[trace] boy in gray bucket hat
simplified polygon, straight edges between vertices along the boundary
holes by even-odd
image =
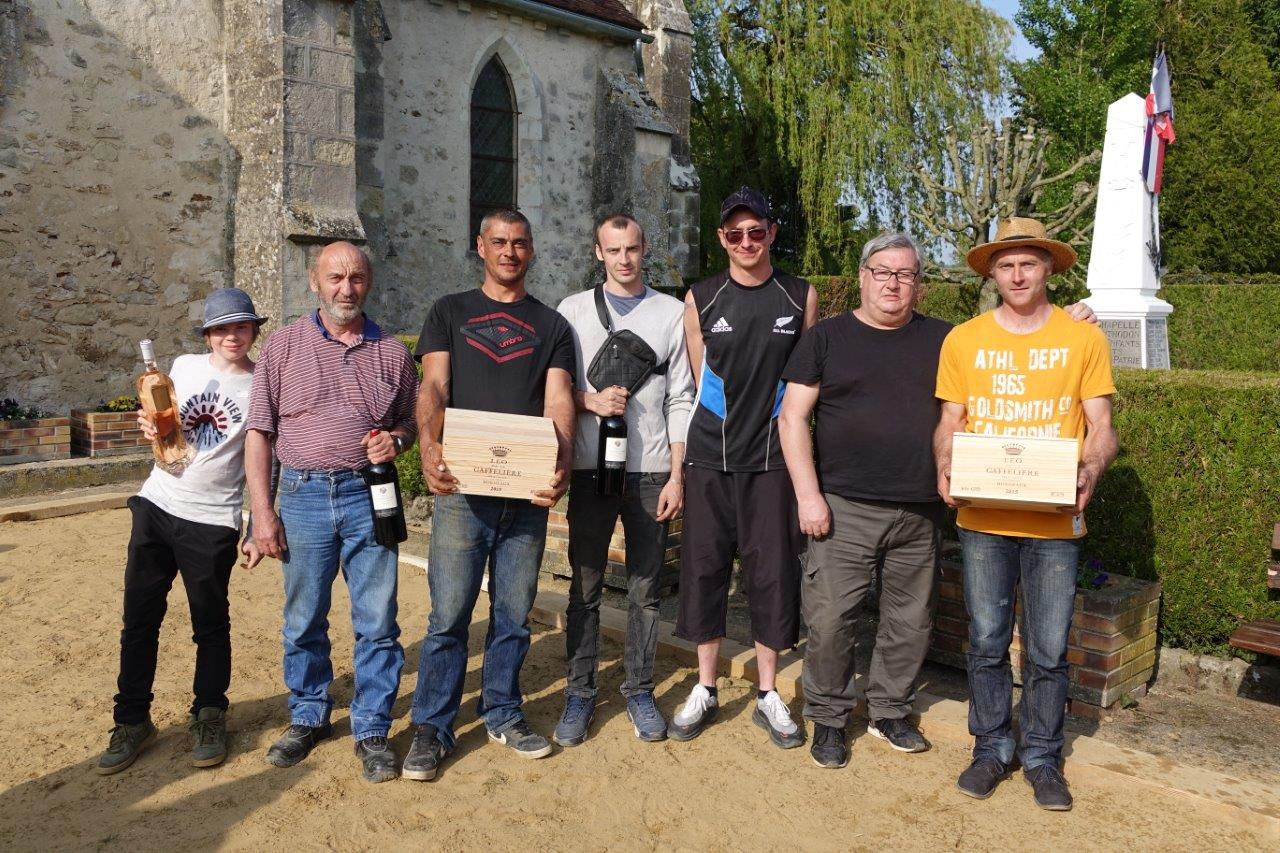
[[[245,568],[256,566],[261,556],[249,537],[240,545],[241,507],[244,482],[244,441],[254,364],[248,355],[266,318],[258,316],[250,297],[240,289],[228,288],[211,292],[204,303],[204,322],[199,328],[209,352],[177,356],[170,371],[184,437],[195,450],[195,457],[177,477],[156,466],[130,505],[132,528],[124,577],[123,626],[118,684],[110,742],[97,765],[98,774],[113,774],[128,767],[157,733],[149,715],[158,650],[159,633],[173,579],[180,574],[186,589],[197,652],[189,729],[193,735],[192,765],[212,767],[226,759],[226,714],[231,658],[228,587],[238,549],[246,557]],[[149,416],[139,410],[137,423],[149,440],[156,433]]]

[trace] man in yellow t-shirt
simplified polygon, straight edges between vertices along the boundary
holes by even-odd
[[[934,442],[940,496],[951,506],[960,505],[958,523],[963,553],[964,592],[970,620],[967,660],[971,696],[969,727],[975,741],[972,763],[957,780],[961,792],[980,799],[990,796],[1017,754],[1038,805],[1051,810],[1070,810],[1073,800],[1060,770],[1068,680],[1067,641],[1073,610],[1080,541],[1085,533],[1083,513],[1100,478],[1117,454],[1117,440],[1111,421],[1111,354],[1104,334],[1095,326],[1075,322],[1048,301],[1047,278],[1072,266],[1077,258],[1071,246],[1048,238],[1041,222],[1016,216],[999,224],[995,240],[972,249],[965,260],[977,274],[995,279],[1002,305],[950,331],[940,355],[936,393],[943,407]],[[949,485],[954,431],[1005,435],[1080,439],[1076,506],[1059,513],[973,507],[951,499]],[[1024,609],[1022,642],[1026,652],[1018,743],[1012,736],[1012,683],[1009,659],[1016,587],[1020,584]]]

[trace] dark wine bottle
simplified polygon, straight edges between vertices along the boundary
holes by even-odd
[[[408,538],[398,478],[398,473],[394,460],[382,463],[372,464],[363,470],[362,475],[370,491],[375,535],[376,541],[385,548],[393,548]],[[369,435],[376,436],[379,431],[374,429]]]
[[[597,493],[603,496],[620,496],[624,493],[626,473],[627,431],[626,422],[622,416],[610,416],[601,419],[599,427],[599,438],[597,460]]]

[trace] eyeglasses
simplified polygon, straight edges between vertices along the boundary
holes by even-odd
[[[725,239],[730,245],[736,245],[740,244],[746,235],[754,242],[759,242],[763,241],[767,234],[767,229],[761,226],[757,226],[749,229],[730,229],[722,232]]]
[[[886,282],[893,278],[900,284],[905,285],[914,285],[921,275],[918,271],[910,270],[892,270],[881,268],[862,267],[867,270],[875,281],[880,282]]]

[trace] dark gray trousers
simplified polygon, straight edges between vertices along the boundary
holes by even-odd
[[[905,503],[846,499],[834,494],[824,494],[832,513],[832,531],[822,540],[810,539],[804,561],[801,608],[808,631],[803,674],[804,717],[813,722],[840,728],[846,727],[856,702],[855,675],[855,619],[873,581],[877,568],[881,569],[880,618],[870,669],[866,697],[871,719],[902,719],[911,712],[916,680],[930,642],[939,560],[942,503]]]
[[[599,613],[611,539],[620,514],[623,522],[628,593],[628,619],[624,650],[625,680],[621,690],[625,696],[654,691],[653,670],[659,615],[659,575],[663,564],[668,524],[656,520],[658,498],[670,475],[666,473],[628,473],[624,497],[604,497],[597,495],[595,471],[573,471],[568,504],[569,541],[568,557],[572,572],[567,615],[566,647],[568,660],[568,694],[595,697],[599,649]]]

